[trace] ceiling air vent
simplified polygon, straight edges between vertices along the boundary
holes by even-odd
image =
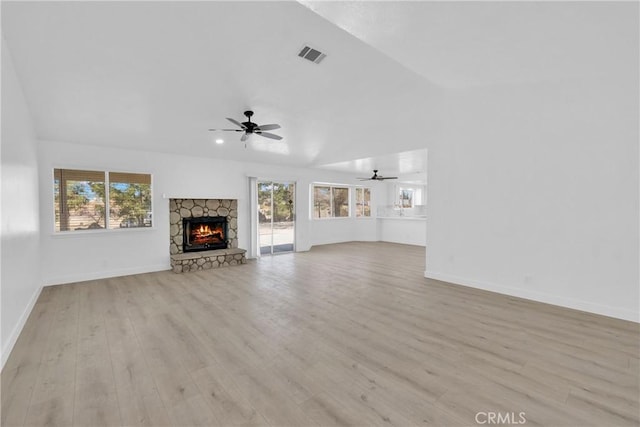
[[[319,64],[327,55],[309,46],[304,46],[298,54],[298,56],[306,59],[317,64]]]

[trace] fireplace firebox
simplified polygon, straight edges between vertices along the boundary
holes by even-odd
[[[228,241],[227,237],[228,229],[227,217],[221,216],[213,217],[183,218],[183,252],[189,252],[202,251],[227,248]]]

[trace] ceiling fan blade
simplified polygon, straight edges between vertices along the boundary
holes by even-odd
[[[262,131],[273,130],[281,128],[281,126],[277,124],[267,124],[265,125],[260,125],[259,124],[258,129]]]
[[[241,138],[241,142],[245,142],[249,137],[250,135],[249,133],[245,133]]]
[[[238,132],[242,132],[245,130],[239,129],[207,129],[210,131],[229,131]]]
[[[371,178],[356,178],[361,181],[366,181],[371,180]]]
[[[282,138],[281,136],[277,135],[271,133],[258,131],[257,134],[264,137],[276,140],[281,140]]]
[[[243,129],[246,129],[246,126],[236,120],[231,118],[228,118],[226,119]]]
[[[395,179],[399,179],[396,177],[386,177],[378,176],[377,179],[380,180]]]

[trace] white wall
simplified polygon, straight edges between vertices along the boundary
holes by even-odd
[[[29,111],[20,85],[15,72],[10,54],[3,38],[2,43],[2,125],[1,138],[2,144],[0,152],[1,162],[1,274],[0,272],[2,366],[3,367],[41,289],[39,257],[38,175],[35,135]]]
[[[311,233],[313,245],[331,244],[349,241],[377,241],[376,221],[375,218],[358,218],[352,217],[349,218],[313,220],[311,226]]]
[[[157,153],[142,152],[49,141],[39,141],[40,164],[42,249],[42,273],[45,284],[54,284],[127,274],[169,269],[169,229],[168,198],[180,197],[199,198],[238,198],[239,214],[239,247],[249,249],[249,192],[248,177],[297,182],[297,213],[296,246],[299,251],[308,250],[312,245],[354,240],[375,240],[376,228],[375,221],[364,221],[355,219],[316,221],[309,220],[309,187],[313,181],[357,184],[353,176],[324,170],[295,168]],[[53,230],[52,170],[57,167],[152,173],[153,177],[153,209],[154,227],[150,229],[134,229],[56,234]]]
[[[639,280],[638,71],[638,52],[629,59],[630,66],[625,75],[608,78],[474,89],[448,93],[443,138],[429,147],[428,188],[429,193],[427,242],[429,246],[426,276],[625,319],[639,321]]]

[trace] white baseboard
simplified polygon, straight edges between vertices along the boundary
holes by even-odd
[[[14,328],[11,333],[7,342],[2,349],[1,358],[1,368],[3,369],[16,343],[21,332],[38,299],[43,288],[43,286],[39,286],[34,293],[28,303]]]
[[[45,279],[45,286],[79,282],[122,276],[147,273],[170,270],[171,266],[168,264],[159,264],[156,265],[137,267],[96,272],[75,274],[53,277]]]
[[[390,240],[377,240],[377,242],[389,243],[402,244],[402,245],[415,246],[426,248],[426,245],[423,243],[410,242],[398,240],[394,240],[388,239]]]
[[[454,284],[475,288],[521,298],[563,307],[630,321],[640,323],[640,313],[631,310],[618,308],[559,296],[527,290],[509,287],[443,273],[431,271],[424,271],[424,277]]]

